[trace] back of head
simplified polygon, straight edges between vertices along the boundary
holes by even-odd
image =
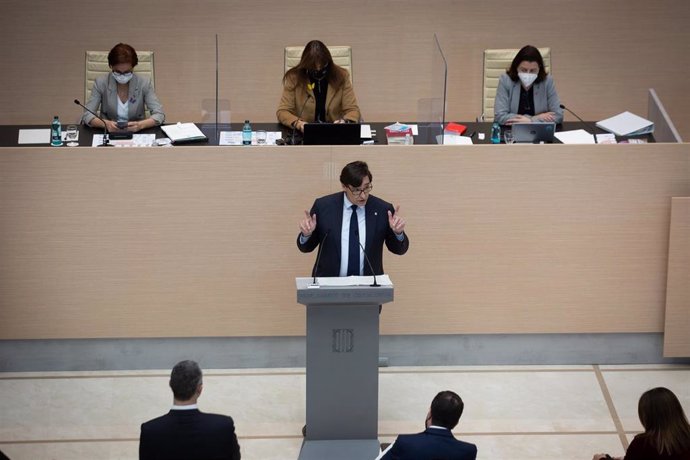
[[[370,183],[373,179],[372,175],[369,169],[367,163],[362,161],[355,161],[348,164],[341,170],[340,181],[343,185],[355,187],[361,186],[364,178],[368,176]]]
[[[690,426],[679,401],[673,392],[663,387],[657,387],[643,393],[638,404],[638,414],[641,422],[645,429],[645,434],[660,454],[677,455],[684,453],[690,453]]]
[[[188,401],[195,395],[199,386],[202,382],[202,372],[199,366],[195,361],[185,360],[176,364],[172,370],[169,383],[174,395],[175,399],[181,401]]]
[[[441,426],[452,430],[458,423],[464,409],[464,404],[459,395],[451,391],[443,391],[438,393],[432,401],[430,412],[432,425]]]
[[[138,63],[138,57],[133,47],[127,44],[121,43],[117,43],[110,51],[108,55],[108,63],[110,67],[120,64],[131,64],[134,68]]]

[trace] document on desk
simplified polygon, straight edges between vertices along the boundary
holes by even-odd
[[[463,136],[454,134],[445,133],[443,136],[443,145],[472,145],[473,143],[471,138],[467,136]],[[440,134],[438,137],[437,144],[440,139]]]
[[[370,139],[372,138],[371,127],[369,124],[361,124],[361,132],[360,137],[364,139]]]
[[[360,286],[367,286],[372,285],[375,277],[369,276],[349,276],[345,277],[317,277],[317,285],[325,287],[337,287]],[[384,286],[393,286],[389,276],[385,274],[382,275],[377,275],[376,278],[377,284]]]
[[[109,141],[110,144],[116,147],[151,147],[155,144],[156,134],[133,134],[132,139],[119,139],[115,140],[111,139]],[[93,134],[92,146],[96,147],[102,144],[103,140],[103,134]]]
[[[219,144],[221,146],[239,146],[243,145],[242,138],[242,131],[220,131]],[[282,138],[282,133],[279,131],[268,131],[266,134],[266,145],[276,145],[276,140]],[[252,145],[259,145],[256,138],[256,134],[255,130],[252,134]]]
[[[555,133],[554,136],[560,141],[564,144],[595,144],[594,136],[583,129],[579,129],[577,130],[563,131]]]
[[[594,136],[583,129],[579,129],[579,130],[563,131],[555,133],[554,136],[564,144],[595,144]],[[608,134],[597,134],[597,143],[602,144],[616,144],[617,142],[614,134],[606,133]]]
[[[51,138],[51,131],[48,127],[48,129],[20,129],[19,131],[18,144],[50,144]]]

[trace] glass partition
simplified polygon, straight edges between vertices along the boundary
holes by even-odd
[[[443,144],[443,134],[445,123],[446,97],[447,73],[447,63],[441,46],[438,37],[434,33],[431,54],[431,81],[429,97],[418,100],[418,111],[419,143],[430,144]]]

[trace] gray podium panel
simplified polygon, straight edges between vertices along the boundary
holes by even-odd
[[[373,460],[380,454],[380,445],[377,440],[366,439],[368,440],[354,440],[304,441],[300,453],[299,460],[347,460],[360,459]]]
[[[297,278],[297,300],[306,306],[307,337],[306,342],[306,416],[307,434],[298,459],[374,459],[379,453],[378,432],[378,363],[379,341],[379,305],[393,300],[393,287],[350,286],[346,287],[310,287],[312,280]]]

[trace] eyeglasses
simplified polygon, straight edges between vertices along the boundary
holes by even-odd
[[[349,190],[356,196],[358,196],[364,193],[366,194],[370,193],[373,188],[373,184],[370,183],[364,187],[360,188],[352,188],[348,186]]]
[[[112,73],[119,76],[128,76],[132,74],[132,71],[121,72],[114,70],[113,69]]]

